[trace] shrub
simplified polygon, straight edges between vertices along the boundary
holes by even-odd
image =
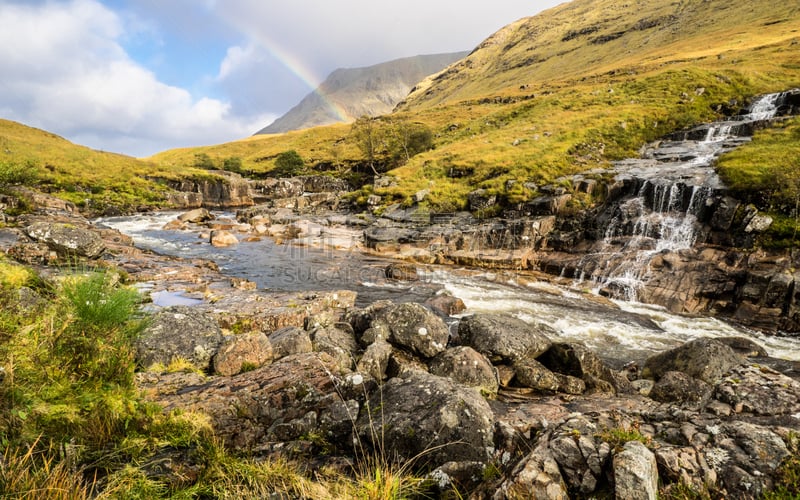
[[[275,166],[271,172],[274,177],[290,177],[295,176],[301,173],[305,165],[304,161],[300,155],[294,149],[280,153],[275,160]]]

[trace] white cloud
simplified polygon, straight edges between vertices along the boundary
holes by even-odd
[[[194,99],[187,90],[161,83],[152,72],[140,66],[127,55],[118,40],[125,35],[123,23],[116,14],[94,0],[74,0],[69,2],[32,5],[6,4],[0,11],[0,103],[4,117],[48,130],[93,147],[139,155],[146,155],[172,147],[216,143],[247,136],[275,117],[263,114],[242,118],[232,115],[230,103],[207,98]],[[125,149],[112,149],[117,143]]]

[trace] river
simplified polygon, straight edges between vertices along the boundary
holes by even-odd
[[[619,362],[640,361],[650,355],[699,337],[745,336],[765,347],[771,356],[800,362],[800,340],[790,337],[766,335],[711,317],[691,317],[672,314],[660,307],[619,300],[608,300],[581,289],[561,286],[512,272],[494,273],[483,270],[427,266],[419,266],[421,279],[412,283],[386,280],[383,271],[390,260],[367,255],[355,250],[348,251],[324,249],[277,243],[269,238],[253,241],[244,241],[233,247],[215,248],[193,231],[164,230],[163,226],[177,215],[174,211],[125,217],[102,218],[98,223],[118,230],[132,237],[137,246],[170,255],[208,259],[217,263],[223,273],[252,280],[262,289],[289,291],[350,289],[358,292],[360,307],[382,298],[397,301],[422,301],[438,293],[449,293],[463,300],[467,307],[465,314],[480,312],[504,312],[530,322],[542,322],[556,331],[557,340],[583,342],[607,359]],[[220,218],[232,214],[216,213]]]

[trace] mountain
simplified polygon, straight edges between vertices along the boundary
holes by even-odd
[[[573,0],[529,18],[524,18],[501,29],[483,42],[469,55],[443,72],[428,79],[416,87],[404,104],[403,109],[417,109],[484,96],[488,94],[518,93],[530,84],[572,81],[605,75],[635,75],[686,63],[706,67],[740,67],[748,62],[736,58],[752,51],[765,52],[771,44],[785,42],[788,50],[798,51],[797,46],[789,50],[788,44],[797,39],[797,22],[800,15],[800,3],[768,0],[732,1],[685,0],[670,2],[659,0],[633,0],[625,2],[614,0]]]
[[[362,68],[334,70],[320,86],[284,115],[255,134],[272,134],[303,129],[340,122],[350,122],[363,115],[374,116],[390,113],[398,102],[404,99],[413,86],[429,75],[438,72],[447,66],[465,56],[468,52],[459,52],[409,57]]]

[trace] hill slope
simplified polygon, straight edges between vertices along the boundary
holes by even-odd
[[[429,75],[437,72],[465,56],[467,52],[425,55],[400,59],[368,67],[351,69],[338,69],[329,75],[320,86],[284,115],[268,126],[261,130],[256,134],[271,134],[303,129],[340,122],[350,122],[363,115],[374,116],[390,113],[398,102],[404,99],[413,86]]]

